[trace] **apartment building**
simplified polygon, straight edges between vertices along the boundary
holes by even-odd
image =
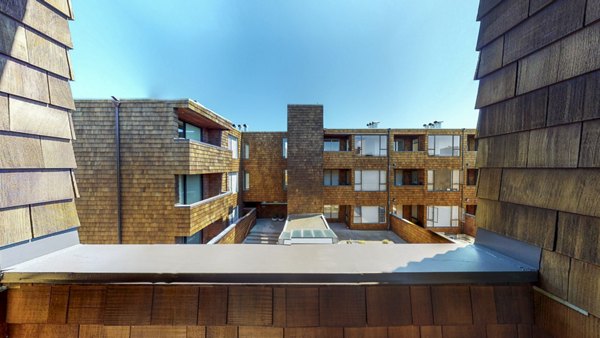
[[[462,232],[463,213],[475,214],[477,203],[475,188],[478,174],[475,164],[476,150],[475,129],[323,129],[323,106],[289,105],[288,110],[288,132],[243,132],[242,139],[243,201],[245,205],[257,208],[259,217],[270,217],[305,212],[323,213],[329,222],[343,222],[353,229],[387,229],[389,224],[388,212],[437,231],[454,233]]]
[[[80,232],[82,243],[206,243],[240,216],[240,195],[238,191],[241,133],[233,127],[232,123],[192,100],[161,101],[157,100],[78,100],[73,117],[77,138],[73,143],[78,165],[77,173],[80,198],[76,201],[82,226]]]

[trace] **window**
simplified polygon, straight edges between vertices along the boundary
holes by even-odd
[[[448,135],[429,135],[428,140],[428,154],[431,156],[460,156],[460,141],[461,137],[457,135],[456,136]]]
[[[284,170],[283,185],[283,189],[286,190],[287,190],[288,182],[288,173],[287,169]]]
[[[386,171],[382,170],[355,170],[355,191],[386,191]]]
[[[245,171],[244,172],[243,187],[243,191],[244,189],[246,191],[250,189],[250,176],[249,172]]]
[[[238,140],[235,136],[229,135],[228,138],[228,149],[232,151],[232,158],[237,159],[238,157]]]
[[[427,226],[432,227],[455,227],[459,226],[459,206],[427,206]]]
[[[236,193],[238,192],[238,173],[236,172],[230,172],[229,174],[228,172],[227,183],[227,187],[229,192]]]
[[[441,170],[428,170],[427,191],[460,191],[461,171],[459,170],[439,169]]]
[[[283,158],[287,159],[288,149],[288,143],[287,138],[283,138],[282,143],[282,152]]]
[[[394,181],[396,186],[411,185],[420,185],[422,184],[419,179],[419,171],[414,169],[403,169],[401,170],[395,170],[395,177]]]
[[[188,123],[182,121],[178,121],[178,137],[199,142],[202,142],[202,130],[201,128]]]
[[[340,150],[340,140],[338,139],[325,139],[324,142],[324,151],[329,152],[339,152]]]
[[[354,206],[354,223],[385,223],[386,219],[385,214],[385,208],[378,206]]]
[[[177,183],[178,199],[179,204],[189,205],[198,202],[202,200],[202,175],[179,175]]]
[[[176,244],[202,244],[202,229],[191,236],[176,237],[175,240],[176,240]]]
[[[324,186],[335,186],[350,185],[350,170],[344,169],[334,169],[332,170],[324,170]]]
[[[250,147],[248,143],[244,143],[243,154],[243,158],[245,159],[249,159],[250,153]]]
[[[230,207],[228,216],[229,224],[231,224],[235,222],[239,219],[239,206],[234,206],[236,207]]]
[[[357,151],[360,155],[367,156],[387,156],[387,135],[355,135],[355,146]]]
[[[324,208],[324,215],[326,219],[338,219],[339,217],[339,205],[325,205]]]

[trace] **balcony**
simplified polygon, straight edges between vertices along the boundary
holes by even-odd
[[[237,206],[238,193],[224,192],[212,197],[206,198],[198,202],[191,204],[175,204],[178,218],[177,222],[178,224],[177,228],[185,233],[186,236],[190,236],[205,227],[217,221],[227,218],[230,208]]]
[[[207,143],[180,138],[174,139],[174,146],[171,153],[177,172],[183,174],[193,174],[225,172],[231,171],[234,164],[234,159],[232,159],[232,153],[229,149]]]

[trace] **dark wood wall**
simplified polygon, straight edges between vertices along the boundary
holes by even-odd
[[[590,316],[583,316],[540,293],[536,293],[536,325],[552,337],[598,337],[600,331],[600,160],[600,0],[481,0],[479,12],[480,30],[477,48],[481,53],[476,77],[480,80],[476,107],[480,109],[478,126],[479,146],[477,164],[480,168],[478,194],[477,225],[533,244],[543,248],[539,286],[547,292],[588,312]]]

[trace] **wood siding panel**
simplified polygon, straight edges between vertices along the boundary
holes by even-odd
[[[545,126],[546,118],[546,103],[548,99],[548,93],[547,89],[541,89],[509,100],[486,107],[480,110],[478,125],[478,135],[480,138],[497,135],[529,130]]]
[[[549,87],[549,93],[547,125],[550,126],[566,123],[577,122],[583,120],[584,107],[585,87],[586,77],[578,77]]]
[[[527,164],[528,154],[528,150],[530,142],[530,131],[503,135],[479,139],[479,146],[477,154],[477,166],[484,168],[489,167],[525,167]]]
[[[44,168],[76,168],[76,164],[75,157],[72,145],[70,141],[41,138],[41,144],[44,161]]]
[[[272,317],[273,291],[271,287],[265,287],[261,286],[253,287],[248,286],[246,287],[230,287],[228,298],[228,314],[227,323],[234,325],[261,326],[265,326],[272,325]]]
[[[66,48],[56,44],[42,36],[30,30],[26,30],[27,48],[29,56],[29,62],[33,65],[41,68],[65,78],[70,79],[70,71]]]
[[[503,58],[504,36],[502,36],[491,43],[481,49],[479,62],[478,67],[477,77],[480,78],[496,70],[501,68],[503,65]]]
[[[26,62],[28,61],[28,55],[26,35],[26,31],[23,25],[7,16],[0,14],[0,26],[4,28],[0,32],[0,53],[7,55]]]
[[[49,171],[45,172],[7,172],[0,174],[0,208],[5,208],[30,204],[73,199],[70,171]]]
[[[577,167],[581,134],[581,123],[535,130],[530,132],[527,162],[527,167],[543,167],[562,168],[564,167],[573,168]]]
[[[579,167],[597,168],[600,167],[600,120],[595,120],[591,121],[585,122],[583,124],[581,139],[581,146],[580,150]]]
[[[50,99],[48,87],[48,78],[46,73],[33,68],[25,64],[9,59],[5,55],[0,55],[0,72],[2,76],[0,79],[0,91],[6,93],[20,96],[45,103],[48,103]]]
[[[104,323],[108,325],[150,325],[151,320],[153,286],[108,286],[106,290],[106,302],[104,316]]]
[[[534,16],[520,24],[505,35],[504,64],[509,64],[571,33],[583,27],[584,15],[586,0],[558,0]]]
[[[338,326],[366,326],[366,300],[364,287],[350,287],[338,286],[336,287],[322,287],[319,289],[320,325],[325,327]]]
[[[198,316],[198,287],[190,286],[180,286],[176,287],[170,286],[155,286],[154,289],[152,307],[152,317],[151,321],[152,325],[196,325]]]
[[[50,203],[31,206],[31,219],[34,238],[50,234],[71,228],[80,226],[80,224],[75,204],[72,200],[68,202]]]
[[[555,236],[555,227],[557,216],[556,211],[552,210],[538,208],[509,203],[480,199],[478,206],[478,226],[507,236],[531,243],[537,246],[552,250],[553,248]]]
[[[77,109],[76,108],[74,103],[69,81],[50,74],[48,74],[48,85],[49,89],[50,103],[57,106],[73,110]]]
[[[11,96],[9,99],[10,115],[10,130],[16,132],[68,139],[71,138],[68,113],[64,110],[48,107],[45,105],[17,98]]]
[[[227,324],[227,287],[216,286],[214,287],[200,287],[199,292],[199,297],[198,324],[210,326]]]
[[[594,170],[580,169],[573,170],[539,169],[504,169],[500,199],[507,202],[533,206],[543,208],[600,217],[600,211],[597,207],[597,197],[600,190],[600,173]],[[562,182],[557,185],[551,185],[547,182]]]
[[[587,25],[600,19],[600,0],[588,0],[587,4],[585,25],[586,24]]]
[[[286,302],[286,310],[285,308],[286,320],[285,322],[287,327],[310,327],[319,326],[319,290],[317,287],[307,288],[301,288],[286,288],[285,298]]]
[[[541,288],[563,299],[567,299],[568,289],[568,284],[570,265],[570,257],[548,250],[543,250],[540,266],[540,279],[539,283]],[[559,230],[558,238],[561,239],[562,235]]]
[[[571,268],[569,272],[569,284],[568,301],[588,311],[593,315],[600,318],[600,266],[583,262],[576,259],[571,259]]]
[[[480,20],[480,27],[477,45],[478,50],[504,33],[528,17],[528,12],[529,0],[507,0],[501,2]]]
[[[410,288],[407,286],[389,286],[385,287],[366,287],[367,313],[368,326],[391,326],[410,325],[412,322],[412,315],[410,295]]]
[[[0,233],[0,246],[23,241],[32,238],[31,227],[31,222],[30,218],[29,207],[19,207],[15,208],[0,210],[0,229],[3,229]]]
[[[600,218],[583,216],[574,214],[564,213],[559,213],[557,241],[556,246],[556,251],[565,255],[596,265],[600,265]]]
[[[79,286],[75,285],[70,287],[70,293],[68,309],[67,323],[86,324],[104,324],[104,309],[106,298],[106,286]],[[91,327],[89,331],[93,331]]]
[[[431,291],[434,323],[440,325],[446,325],[473,324],[473,319],[470,292],[469,286],[432,286]]]
[[[42,154],[42,149],[39,137],[33,137],[18,135],[14,135],[0,134],[0,169],[39,168],[44,168],[44,160]]]
[[[476,108],[481,108],[515,96],[515,79],[517,75],[517,64],[511,64],[495,72],[488,75],[480,80],[478,93],[476,103]]]

